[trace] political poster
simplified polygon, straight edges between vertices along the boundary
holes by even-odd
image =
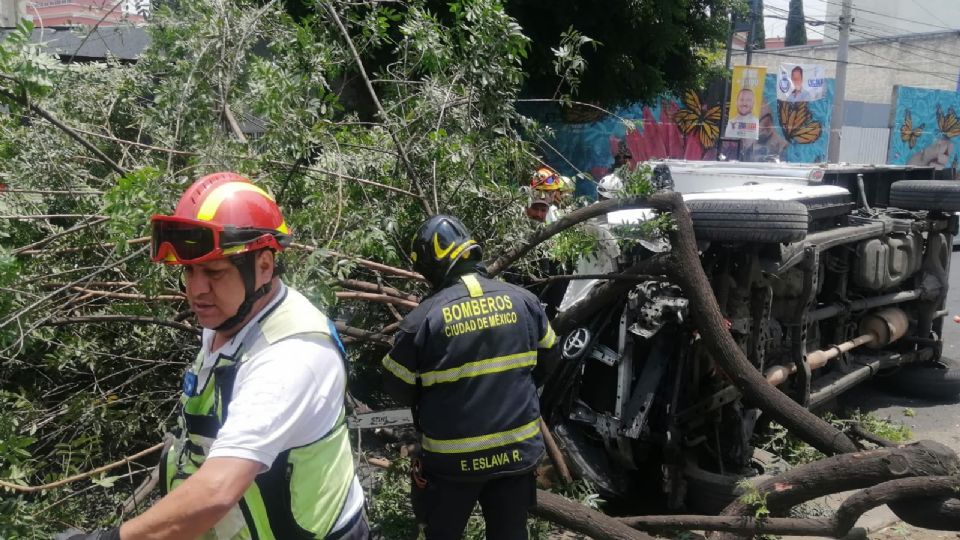
[[[779,74],[777,82],[777,97],[778,101],[795,102],[806,102],[819,100],[824,97],[826,86],[826,79],[824,75],[824,69],[823,65],[807,64],[793,64],[781,63],[779,69]]]
[[[759,118],[761,110],[766,68],[754,66],[734,66],[733,73],[731,95],[729,106],[729,119],[725,128],[724,136],[728,138],[753,139],[758,139],[759,133]]]

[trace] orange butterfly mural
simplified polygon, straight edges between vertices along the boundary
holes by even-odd
[[[943,114],[941,106],[938,103],[936,113],[937,122],[939,131],[948,139],[960,135],[960,121],[953,106],[949,107],[947,114]]]
[[[822,133],[822,123],[814,119],[810,111],[808,102],[794,102],[778,101],[779,122],[785,139],[792,144],[809,144],[818,140]]]
[[[900,136],[902,141],[908,144],[909,149],[913,149],[924,130],[926,124],[921,124],[918,128],[913,128],[912,115],[909,109],[905,110],[904,118],[901,124],[900,131]]]
[[[673,115],[673,120],[683,135],[695,134],[703,148],[709,148],[714,146],[720,134],[720,125],[721,109],[719,105],[707,107],[703,105],[697,92],[687,90],[682,97],[683,108],[678,109]]]

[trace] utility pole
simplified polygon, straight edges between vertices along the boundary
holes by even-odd
[[[828,163],[835,163],[839,162],[839,156],[841,140],[841,131],[843,124],[846,74],[848,62],[848,53],[849,31],[852,22],[851,11],[852,0],[842,0],[842,9],[839,21],[839,40],[837,53],[835,83],[830,126],[828,152]]]
[[[756,38],[757,10],[758,2],[754,0],[750,2],[750,21],[746,47],[746,65],[751,65],[754,46],[754,41]]]
[[[721,114],[719,126],[720,126],[720,132],[717,138],[716,145],[716,152],[717,160],[720,160],[723,136],[727,120],[727,103],[729,99],[730,85],[728,78],[731,71],[733,37],[736,31],[736,17],[731,14],[731,23],[728,35],[726,53],[722,100],[720,106]],[[957,85],[960,86],[960,81]]]

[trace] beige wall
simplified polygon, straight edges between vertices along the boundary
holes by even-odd
[[[880,103],[890,103],[894,85],[950,90],[956,90],[960,63],[960,36],[956,32],[933,35],[862,42],[851,40],[848,55],[846,100]],[[826,77],[834,78],[837,49],[835,43],[812,47],[805,46],[754,52],[752,64],[767,66],[769,73],[778,73],[779,63],[819,63],[825,66]],[[733,65],[745,64],[745,53],[734,52]],[[954,11],[960,11],[960,0],[950,0],[957,3]]]
[[[0,0],[0,27],[14,27],[20,19],[26,17],[26,10],[27,0]]]

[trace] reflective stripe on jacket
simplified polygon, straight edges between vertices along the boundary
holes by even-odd
[[[421,439],[423,468],[429,473],[453,478],[482,479],[521,473],[534,468],[544,451],[539,421],[539,403],[531,372],[537,364],[538,350],[555,346],[556,337],[537,298],[521,288],[476,274],[468,274],[428,298],[402,321],[392,351],[382,360],[388,378],[387,385],[402,385],[415,390],[414,402]]]
[[[200,538],[205,540],[244,539],[274,540],[323,538],[330,533],[345,505],[355,474],[345,420],[345,412],[342,407],[337,423],[324,437],[305,446],[285,450],[278,455],[268,471],[259,475],[240,500],[216,526]],[[326,316],[295,290],[285,289],[285,296],[269,311],[259,316],[247,333],[234,356],[220,355],[204,387],[181,396],[180,436],[161,460],[161,487],[164,495],[197,471],[202,464],[228,414],[236,374],[239,366],[270,345],[293,336],[320,336],[339,345],[335,331]],[[203,360],[202,350],[187,375],[198,376]]]

